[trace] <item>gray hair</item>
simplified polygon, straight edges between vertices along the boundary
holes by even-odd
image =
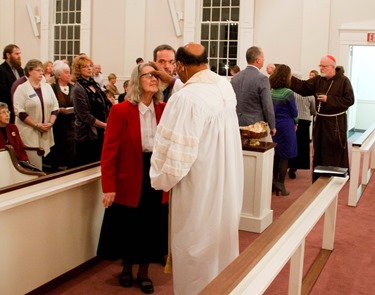
[[[256,46],[253,46],[249,48],[246,53],[246,59],[248,64],[251,64],[255,62],[258,57],[262,54],[262,50],[261,48]]]
[[[61,60],[56,60],[53,64],[53,72],[56,77],[57,78],[64,70],[69,69],[70,71],[70,68],[66,63]]]
[[[142,72],[141,71],[144,67],[149,66],[157,70],[156,66],[154,64],[148,63],[142,63],[144,64],[140,64],[133,69],[130,79],[130,85],[129,94],[125,95],[128,97],[132,104],[137,104],[141,102],[141,97],[143,93],[143,90],[140,81]],[[159,85],[157,92],[153,95],[153,97],[154,103],[158,103],[162,101],[163,99],[163,95]]]

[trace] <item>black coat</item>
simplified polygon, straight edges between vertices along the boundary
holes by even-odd
[[[12,85],[16,80],[17,79],[8,63],[5,60],[0,66],[0,101],[5,103],[7,104],[10,111],[11,111],[10,120],[11,123],[14,123],[14,111],[11,93],[11,89]],[[17,71],[20,77],[24,76],[24,72],[22,68],[20,66],[17,70]]]

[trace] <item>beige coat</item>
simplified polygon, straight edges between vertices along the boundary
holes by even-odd
[[[44,157],[49,154],[50,149],[54,144],[53,132],[52,127],[47,133],[41,133],[32,127],[20,120],[18,116],[20,112],[25,112],[38,123],[42,123],[42,103],[34,89],[28,80],[26,82],[18,86],[14,94],[14,107],[16,118],[16,124],[20,132],[22,140],[26,146],[37,147],[42,147],[45,151]],[[44,112],[44,123],[50,122],[51,113],[59,109],[58,102],[56,97],[50,85],[42,82],[41,86],[43,98]]]

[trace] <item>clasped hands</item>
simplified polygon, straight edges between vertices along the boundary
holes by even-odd
[[[52,128],[53,124],[49,122],[47,123],[38,123],[36,127],[35,127],[38,131],[43,133],[48,131],[48,130]]]

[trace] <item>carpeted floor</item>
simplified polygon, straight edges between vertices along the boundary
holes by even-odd
[[[375,240],[375,195],[375,178],[373,176],[356,208],[347,206],[348,188],[348,182],[339,195],[339,200],[336,231],[335,248],[311,293],[315,295],[330,294],[328,295],[375,294],[375,286],[374,282],[375,274],[375,252],[374,248]],[[92,295],[111,294],[143,294],[137,286],[130,288],[123,288],[118,285],[117,276],[122,268],[120,261],[112,262],[103,261],[82,274],[48,293],[50,295],[66,294],[73,295],[88,294]],[[272,197],[272,206],[275,220],[302,194],[311,183],[311,171],[298,170],[296,180],[287,179],[286,186],[291,193],[288,197]],[[321,245],[323,223],[321,219],[306,239],[305,260],[304,271],[306,272],[319,252]],[[151,265],[150,270],[150,276],[153,280],[156,294],[173,294],[173,283],[172,274],[164,274],[162,265]],[[288,294],[288,285],[289,269],[287,265],[264,294],[281,295]],[[256,234],[240,231],[240,252],[244,249],[260,235]]]

